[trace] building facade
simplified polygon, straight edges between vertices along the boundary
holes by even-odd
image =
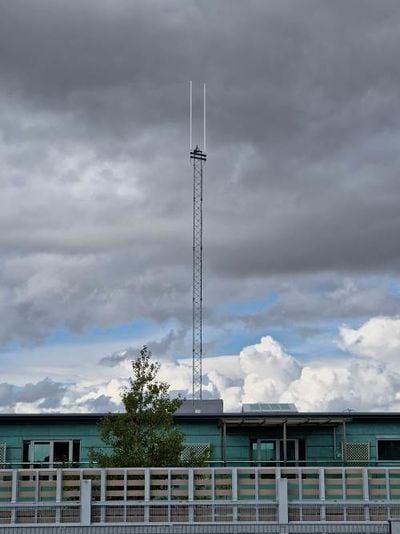
[[[221,403],[203,402],[195,406],[190,401],[174,415],[175,422],[184,433],[187,447],[200,448],[209,447],[211,452],[210,467],[237,466],[261,467],[270,466],[331,466],[354,465],[385,466],[400,465],[400,413],[332,412],[305,413],[278,410],[229,413],[223,412]],[[89,449],[103,447],[98,430],[98,423],[105,414],[0,414],[0,464],[3,468],[12,467],[56,467],[72,465],[89,468]]]

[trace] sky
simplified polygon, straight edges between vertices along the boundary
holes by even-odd
[[[189,155],[189,79],[194,81],[194,142],[202,142],[202,84],[207,83],[207,160],[204,179],[204,396],[224,398],[225,410],[238,410],[243,402],[294,402],[300,410],[400,410],[400,244],[400,149],[400,62],[400,7],[398,1],[346,0],[43,0],[0,0],[0,412],[98,412],[120,410],[120,392],[130,374],[130,361],[148,344],[173,392],[188,397],[191,392],[192,176]]]

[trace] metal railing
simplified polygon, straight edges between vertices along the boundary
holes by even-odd
[[[16,469],[0,470],[0,525],[56,525],[197,524],[255,524],[259,523],[284,524],[322,523],[339,524],[359,522],[365,524],[386,522],[392,519],[400,519],[400,468],[332,467],[261,467],[224,468],[76,469]]]
[[[276,460],[270,461],[248,460],[241,458],[230,457],[225,461],[218,459],[210,459],[208,463],[208,467],[220,468],[221,467],[286,467],[380,467],[400,467],[400,460],[375,460],[377,459],[348,461],[341,459],[331,459],[327,458],[302,460]],[[30,462],[9,461],[0,463],[0,470],[5,469],[42,469],[46,468],[55,469],[59,469],[78,468],[82,469],[93,468],[98,468],[95,462],[83,461],[70,463],[66,462]]]

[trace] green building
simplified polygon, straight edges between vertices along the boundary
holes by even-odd
[[[185,434],[187,447],[200,448],[210,446],[212,453],[210,466],[326,466],[357,465],[384,466],[400,464],[400,413],[330,412],[299,413],[292,404],[271,404],[244,405],[241,412],[233,413],[223,412],[222,401],[206,401],[186,401],[174,416],[175,422]],[[102,446],[97,426],[99,421],[105,414],[0,414],[0,467],[52,467],[70,464],[89,467],[89,449]]]

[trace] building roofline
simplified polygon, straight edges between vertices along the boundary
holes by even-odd
[[[175,421],[194,420],[224,420],[227,422],[240,419],[249,421],[268,418],[269,419],[276,419],[277,421],[295,419],[308,419],[311,423],[313,419],[358,419],[400,419],[400,412],[381,412],[335,411],[333,412],[268,412],[246,413],[239,412],[217,413],[200,413],[202,414],[190,413],[176,414],[173,416]],[[55,421],[59,420],[82,421],[97,421],[106,416],[118,415],[115,413],[37,413],[33,414],[25,413],[21,414],[9,413],[0,413],[0,422],[29,420],[32,421]]]

